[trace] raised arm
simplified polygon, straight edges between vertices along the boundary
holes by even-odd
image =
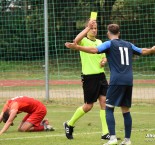
[[[78,34],[74,40],[75,43],[79,44],[80,41],[86,36],[90,29],[90,27],[86,27],[85,29]]]
[[[84,30],[83,30],[78,34],[74,40],[74,43],[80,44],[78,43],[85,37],[92,27],[94,23],[95,23],[97,22],[93,20],[89,20],[91,21],[88,21],[88,23]]]

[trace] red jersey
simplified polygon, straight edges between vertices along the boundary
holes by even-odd
[[[40,101],[36,100],[33,98],[25,96],[16,96],[18,97],[13,98],[9,100],[8,100],[3,109],[3,112],[5,112],[5,111],[8,107],[10,111],[12,110],[16,110],[19,112],[17,113],[25,112],[29,114],[31,114],[36,111],[38,111],[42,108],[46,108]]]

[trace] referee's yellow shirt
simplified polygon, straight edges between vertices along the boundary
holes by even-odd
[[[80,51],[80,54],[82,66],[82,72],[84,75],[97,74],[104,72],[104,68],[102,67],[100,67],[100,63],[103,57],[104,59],[105,55],[104,53],[100,54],[93,54],[87,53]],[[101,40],[97,39],[94,41],[91,40],[86,37],[85,37],[80,41],[79,45],[84,46],[91,46],[95,47],[101,44],[102,42]]]

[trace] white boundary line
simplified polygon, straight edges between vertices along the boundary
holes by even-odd
[[[64,134],[60,134],[52,135],[53,134],[49,135],[35,136],[20,137],[12,138],[0,138],[0,141],[11,140],[19,140],[30,139],[48,137],[61,137],[61,136],[65,137],[65,132]],[[76,133],[73,135],[88,135],[95,134],[99,134],[102,132],[92,132],[90,133]],[[133,132],[148,131],[155,131],[155,128],[151,129],[146,129],[132,130]],[[124,132],[122,131],[117,131],[120,132]]]
[[[142,114],[146,115],[147,113],[147,115],[152,114],[154,115],[155,113],[145,112],[132,112],[131,110],[131,114]],[[64,112],[68,113],[75,112],[73,111],[60,111],[59,113],[64,113]],[[91,113],[95,113],[99,111],[97,111],[91,111]],[[50,111],[54,113],[58,113],[57,111]],[[123,113],[121,111],[119,112],[114,112],[117,113]]]

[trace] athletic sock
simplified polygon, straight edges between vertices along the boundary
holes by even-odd
[[[77,108],[77,109],[70,120],[69,120],[67,124],[70,126],[74,126],[75,122],[82,117],[85,113],[86,112],[84,112],[82,107],[81,107]]]
[[[130,141],[130,138],[125,138],[126,141]]]
[[[111,135],[110,137],[110,141],[111,140],[117,139],[116,136],[117,135]]]
[[[114,112],[114,108],[106,107],[106,118],[107,122],[110,135],[115,135],[115,123]]]
[[[132,124],[132,120],[130,112],[126,112],[128,113],[123,113],[124,120],[125,134],[125,138],[130,138],[131,134]]]
[[[102,125],[102,134],[104,135],[108,133],[109,133],[106,119],[105,110],[100,110],[100,117]]]

